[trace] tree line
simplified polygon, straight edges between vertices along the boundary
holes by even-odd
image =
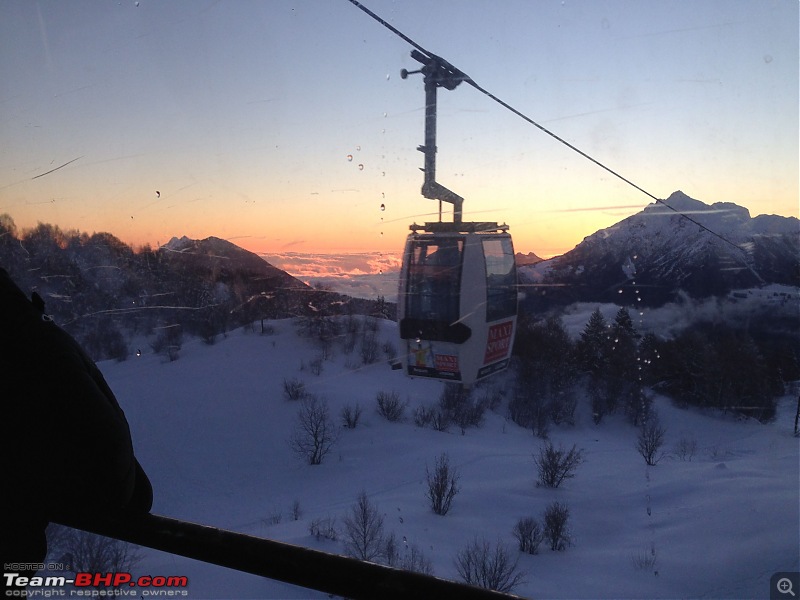
[[[767,336],[733,324],[698,322],[668,340],[651,333],[642,335],[635,327],[627,309],[620,308],[610,323],[598,308],[591,314],[578,339],[572,341],[559,316],[537,321],[522,317],[515,340],[516,382],[509,404],[509,417],[544,438],[551,423],[573,422],[578,399],[582,395],[588,396],[593,420],[599,425],[608,414],[622,413],[633,424],[639,426],[647,420],[652,406],[652,391],[665,394],[681,405],[712,408],[735,412],[764,421],[774,418],[777,399],[783,392],[785,382],[800,378],[799,348],[784,336]]]
[[[153,351],[162,353],[172,360],[178,357],[184,335],[197,336],[209,344],[235,327],[248,327],[260,322],[263,331],[265,320],[298,316],[314,319],[321,311],[328,315],[352,312],[363,314],[386,309],[385,303],[377,309],[374,301],[349,298],[328,290],[312,289],[240,248],[230,257],[199,253],[176,253],[165,247],[152,248],[149,244],[135,249],[108,233],[87,233],[42,223],[20,231],[9,214],[0,214],[0,264],[25,292],[37,291],[45,300],[47,313],[63,328],[81,343],[93,359],[127,359],[131,340],[136,337],[146,338]]]

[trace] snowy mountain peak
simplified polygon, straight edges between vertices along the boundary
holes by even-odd
[[[727,293],[732,289],[771,283],[800,286],[798,257],[800,253],[800,223],[797,218],[766,215],[751,218],[749,210],[731,202],[719,202],[709,205],[677,190],[664,201],[651,204],[642,211],[588,237],[570,252],[533,267],[521,267],[520,272],[523,280],[559,287],[549,291],[547,302],[569,302],[579,300],[613,301],[623,285],[634,277],[640,286],[648,286],[648,291],[640,301],[657,305],[670,300],[680,289],[699,298]]]
[[[184,235],[180,238],[174,236],[165,244],[162,246],[165,248],[172,251],[181,251],[185,249],[195,242],[191,239]]]

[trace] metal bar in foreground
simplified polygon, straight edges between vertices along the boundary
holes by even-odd
[[[401,570],[377,564],[230,531],[151,514],[133,515],[127,515],[97,517],[85,522],[59,522],[67,526],[244,572],[356,600],[386,599],[391,600],[456,598],[463,600],[511,599],[519,597],[414,572]]]

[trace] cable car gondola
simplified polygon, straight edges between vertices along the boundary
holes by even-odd
[[[436,89],[441,86],[451,90],[467,77],[439,57],[414,50],[410,55],[424,66],[418,71],[424,75],[426,99],[425,145],[418,148],[425,154],[423,197],[440,201],[440,220],[422,225],[413,224],[405,246],[399,284],[398,309],[402,367],[408,375],[461,383],[466,386],[506,368],[510,359],[517,319],[517,284],[513,245],[508,226],[490,222],[462,222],[463,198],[435,181],[436,125]],[[441,201],[453,204],[453,222],[441,222]],[[404,69],[401,74],[404,80],[410,73]]]

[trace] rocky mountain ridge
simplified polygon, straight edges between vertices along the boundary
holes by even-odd
[[[747,209],[732,203],[720,202],[709,205],[677,191],[665,201],[651,204],[642,211],[587,237],[574,249],[561,256],[520,269],[520,281],[528,290],[528,305],[566,304],[576,301],[640,301],[650,305],[658,305],[674,299],[680,291],[698,299],[725,294],[734,289],[752,287],[770,283],[800,286],[800,222],[797,218],[763,215],[752,218]]]

